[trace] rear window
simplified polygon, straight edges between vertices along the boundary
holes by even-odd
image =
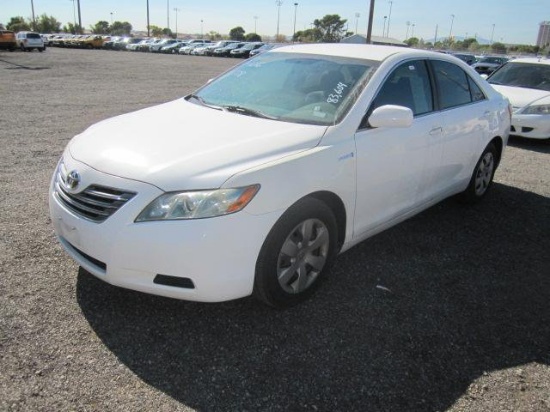
[[[41,39],[41,36],[37,33],[29,33],[25,36],[28,38]]]

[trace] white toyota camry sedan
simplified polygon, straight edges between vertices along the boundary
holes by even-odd
[[[519,58],[508,62],[502,66],[487,79],[494,88],[509,99],[513,107],[511,134],[520,137],[535,139],[550,139],[550,58]]]
[[[290,306],[312,295],[338,253],[450,196],[457,195],[472,203],[486,196],[508,140],[511,110],[509,103],[471,68],[450,55],[400,48],[367,45],[317,44],[280,47],[243,62],[188,96],[167,103],[102,121],[72,139],[61,157],[50,187],[50,215],[60,244],[84,269],[110,284],[158,295],[194,301],[225,301],[253,294],[276,308]]]

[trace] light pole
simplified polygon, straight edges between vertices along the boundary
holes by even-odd
[[[355,30],[355,34],[357,34],[358,30],[358,23],[360,15],[359,11],[358,13],[357,11],[355,14],[356,21]]]
[[[203,19],[201,19],[201,40],[203,37]]]
[[[295,40],[296,26],[297,9],[298,3],[294,3],[295,9],[294,20],[293,37],[293,41]]]
[[[169,9],[170,11],[169,4],[169,0],[167,0],[167,27],[168,31],[170,29],[169,14]]]
[[[390,6],[388,18],[388,22],[386,32],[386,37],[389,37],[390,22],[391,18],[392,9],[393,1],[391,0],[389,2]]]
[[[413,22],[412,27],[411,34],[411,38],[414,37],[415,22],[414,24]]]
[[[280,8],[283,2],[282,0],[276,0],[276,6],[278,7],[277,22],[276,40],[277,42],[278,40],[279,34],[280,12]]]
[[[452,32],[453,26],[455,15],[453,14],[451,14],[451,25],[449,35],[449,43],[451,43],[452,39]]]
[[[384,21],[383,30],[382,37],[385,37],[386,25],[387,16],[384,16]]]
[[[111,27],[113,24],[113,12],[110,12],[111,22]]]
[[[437,23],[435,28],[434,43],[434,47],[436,43],[437,43],[438,31],[438,25]]]
[[[70,0],[68,1],[72,1],[73,5],[73,13],[74,29],[74,33],[72,34],[76,34],[76,15],[75,0]]]
[[[175,16],[175,36],[176,40],[178,36],[178,12],[181,10],[178,8],[174,8]]]
[[[254,33],[258,34],[257,33],[257,24],[258,16],[253,16],[254,20]]]
[[[492,29],[490,43],[492,46],[493,42],[494,34],[495,24],[492,24]]]
[[[406,23],[407,28],[406,35],[405,39],[408,39],[409,30],[411,23],[412,22],[408,21]]]
[[[147,7],[147,37],[150,37],[150,15],[149,4],[149,0],[146,1]]]

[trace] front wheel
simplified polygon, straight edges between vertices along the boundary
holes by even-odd
[[[313,293],[335,257],[337,248],[337,225],[335,217],[332,211],[325,203],[313,198],[305,198],[292,206],[284,213],[269,233],[262,247],[257,261],[254,288],[254,295],[268,305],[279,308],[290,307],[306,299]]]
[[[459,199],[463,202],[468,203],[475,203],[481,200],[486,195],[492,184],[494,175],[498,162],[498,157],[497,150],[493,143],[490,143],[485,149],[476,165],[469,184],[466,190],[459,195]]]

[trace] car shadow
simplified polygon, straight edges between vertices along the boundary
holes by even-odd
[[[8,65],[8,66],[4,68],[7,70],[15,70],[19,69],[30,70],[41,70],[50,69],[50,67],[39,67],[41,66],[33,67],[27,66],[11,62],[7,60],[1,59],[0,58],[0,63],[4,63]]]
[[[550,139],[541,140],[537,139],[528,139],[514,136],[510,136],[508,141],[508,145],[510,146],[519,148],[535,152],[544,153],[550,153]]]
[[[312,299],[294,308],[281,311],[264,307],[251,298],[216,304],[193,303],[152,296],[113,287],[80,270],[77,282],[77,299],[86,319],[108,349],[145,382],[186,405],[198,410],[304,410],[421,411],[446,409],[465,393],[469,385],[484,373],[533,362],[550,364],[548,345],[550,341],[550,280],[548,273],[550,202],[548,198],[496,183],[492,193],[480,204],[468,208],[450,199],[395,227],[362,243],[339,257],[330,276]]]

